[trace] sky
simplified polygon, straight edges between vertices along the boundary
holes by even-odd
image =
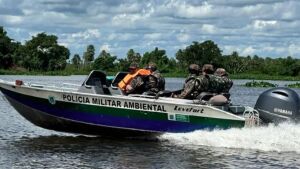
[[[237,51],[241,56],[255,55],[274,58],[291,56],[300,59],[300,0],[210,0],[206,1],[198,0],[0,0],[0,24],[7,32],[9,37],[17,41],[24,43],[37,34],[43,32],[57,36],[59,44],[63,45],[70,49],[71,55],[78,53],[81,57],[89,44],[95,45],[96,58],[103,49],[120,58],[125,57],[130,48],[142,54],[155,49],[155,47],[166,50],[168,57],[175,57],[176,52],[180,49],[184,49],[194,41],[203,42],[210,39],[215,42],[225,55]]]

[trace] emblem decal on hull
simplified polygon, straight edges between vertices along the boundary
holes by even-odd
[[[48,100],[50,104],[54,105],[56,102],[54,96],[48,96]]]
[[[168,120],[175,121],[186,122],[190,122],[189,117],[188,115],[177,114],[169,113],[168,114]]]
[[[175,114],[168,113],[168,120],[176,121],[175,120]]]

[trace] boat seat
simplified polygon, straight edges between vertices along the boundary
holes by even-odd
[[[128,73],[129,72],[118,72],[115,77],[113,81],[111,83],[111,88],[115,90],[118,90],[119,89],[118,84]]]
[[[229,100],[223,95],[219,94],[220,95],[216,95],[210,98],[207,102],[209,104],[215,106],[221,106],[229,104]]]
[[[162,90],[164,91],[160,91],[157,93],[152,92],[150,91],[144,92],[143,95],[156,96],[157,98],[160,97],[170,97],[172,95],[172,91],[166,90]]]
[[[115,77],[112,81],[110,85],[111,93],[119,95],[125,95],[123,91],[118,87],[118,83],[129,73],[127,72],[118,72]]]
[[[219,106],[226,105],[230,103],[230,94],[228,93],[223,93],[219,94],[207,92],[204,92],[200,93],[198,97],[196,98],[200,100],[201,104],[207,104],[215,106]]]
[[[236,115],[243,115],[243,113],[244,113],[246,109],[245,106],[237,105],[225,104],[227,105],[223,105],[217,106],[218,105],[213,105],[213,107],[229,112]]]

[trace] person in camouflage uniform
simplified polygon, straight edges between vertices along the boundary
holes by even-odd
[[[209,82],[208,83],[208,87],[206,92],[213,94],[217,94],[224,93],[225,89],[225,83],[224,79],[220,76],[212,74],[214,73],[214,70],[213,65],[209,64],[205,64],[202,69],[202,71],[203,75],[207,77]]]
[[[205,66],[204,64],[202,71],[204,76],[207,78],[208,82],[204,82],[207,84],[207,90],[199,94],[198,97],[201,100],[207,101],[207,103],[214,105],[220,105],[227,104],[229,100],[230,95],[228,92],[232,85],[232,81],[227,77],[225,77],[226,73],[225,69],[221,68],[216,70],[215,74],[213,74],[213,66],[208,64],[206,64]]]
[[[126,94],[142,94],[144,91],[144,87],[143,87],[145,83],[144,84],[145,79],[144,81],[145,77],[143,76],[137,76],[129,83],[131,84],[127,86]]]
[[[214,75],[214,70],[213,65],[209,64],[207,64],[203,65],[202,70],[202,74],[199,75],[200,71],[200,70],[199,66],[195,64],[190,64],[189,69],[190,74],[186,80],[182,92],[178,95],[173,95],[173,97],[185,99],[201,99],[205,97],[203,96],[209,95],[210,97],[216,95],[224,93],[228,93],[229,90],[232,85],[233,84],[229,82],[231,81],[232,82],[229,78],[225,79],[225,77],[216,75]]]
[[[139,75],[135,77],[131,80],[131,82],[126,86],[126,90],[124,92],[125,95],[132,94],[142,94],[144,92],[145,80],[148,77],[144,75]],[[132,63],[129,68],[130,72],[133,74],[137,71],[139,70],[138,65],[137,63]]]
[[[173,96],[174,98],[189,99],[196,99],[200,92],[207,90],[208,80],[204,75],[200,75],[199,77],[200,69],[199,65],[195,64],[191,64],[189,67],[189,75],[185,81],[185,83],[183,89],[180,94],[176,95],[175,93]]]
[[[145,93],[149,95],[155,95],[159,92],[165,90],[165,80],[163,76],[161,74],[157,69],[157,67],[155,63],[151,62],[147,65],[146,69],[149,70],[150,70],[151,74],[146,78],[145,83]]]
[[[233,81],[230,79],[229,78],[227,73],[225,69],[223,68],[218,68],[215,72],[214,74],[218,77],[220,77],[222,80],[221,84],[222,82],[223,84],[223,90],[220,92],[225,93],[229,93],[229,91],[233,85]]]

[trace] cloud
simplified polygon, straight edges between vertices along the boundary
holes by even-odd
[[[213,25],[208,24],[204,24],[203,26],[202,24],[201,31],[204,31],[202,32],[207,33],[212,34],[217,32],[216,29],[217,28]]]
[[[21,3],[22,5],[22,0],[10,0],[12,1],[4,0],[0,0],[0,15],[9,15],[18,16],[23,15],[22,9],[20,7]]]
[[[95,38],[100,38],[101,33],[100,32],[99,30],[95,29],[87,29],[87,30],[83,32],[79,32],[72,34],[71,35],[72,38],[86,39]]]
[[[289,56],[293,56],[297,55],[300,56],[300,44],[290,44],[288,47],[288,52]]]
[[[255,49],[251,46],[249,46],[245,48],[240,52],[242,53],[239,53],[243,56],[251,55],[255,54]]]
[[[201,18],[210,17],[214,15],[215,13],[212,5],[211,5],[206,2],[199,6],[195,6],[190,4],[187,4],[183,2],[182,4],[178,3],[175,5],[177,9],[177,15],[181,17],[190,18]]]
[[[1,18],[6,21],[7,24],[12,25],[17,25],[21,23],[22,23],[23,20],[22,17],[18,16],[8,15],[4,15],[6,16],[2,16]]]
[[[153,40],[157,40],[161,39],[162,34],[160,33],[151,33],[149,34],[145,34],[144,37],[146,39]]]
[[[212,0],[211,3],[215,5],[222,5],[237,7],[252,6],[264,4],[272,4],[279,3],[284,1],[286,0],[262,0],[264,1],[258,0],[245,1],[241,0],[229,0],[231,1],[223,0]]]
[[[113,17],[112,20],[112,25],[115,26],[130,27],[134,27],[136,23],[137,22],[143,18],[140,14],[129,14],[123,13],[125,14],[119,14]]]
[[[186,42],[190,39],[190,35],[185,33],[181,33],[176,36],[178,41],[181,42]]]
[[[106,39],[110,41],[126,41],[133,40],[137,38],[137,35],[132,33],[111,33],[113,34],[109,34]]]
[[[255,30],[260,30],[264,29],[273,28],[277,26],[278,24],[276,23],[279,23],[275,20],[270,20],[266,21],[262,20],[254,20],[254,21],[253,25]]]
[[[106,50],[104,51],[109,52],[110,52],[110,45],[109,44],[105,44],[101,46],[100,47],[100,51]]]
[[[236,51],[244,55],[256,55],[275,57],[290,55],[294,57],[300,57],[299,47],[300,41],[300,16],[298,11],[300,7],[300,1],[290,0],[253,0],[249,1],[237,0],[212,0],[208,1],[186,0],[151,0],[147,1],[127,0],[106,0],[102,1],[94,0],[85,1],[77,0],[37,0],[33,1],[25,0],[0,0],[0,23],[13,39],[20,41],[28,40],[37,33],[44,32],[58,36],[60,44],[68,46],[72,53],[83,53],[87,45],[92,44],[106,49],[120,57],[124,57],[129,49],[132,48],[141,53],[152,50],[156,47],[166,50],[169,57],[174,57],[177,50],[184,48],[194,41],[202,42],[206,40],[214,40],[223,51],[223,55]]]

